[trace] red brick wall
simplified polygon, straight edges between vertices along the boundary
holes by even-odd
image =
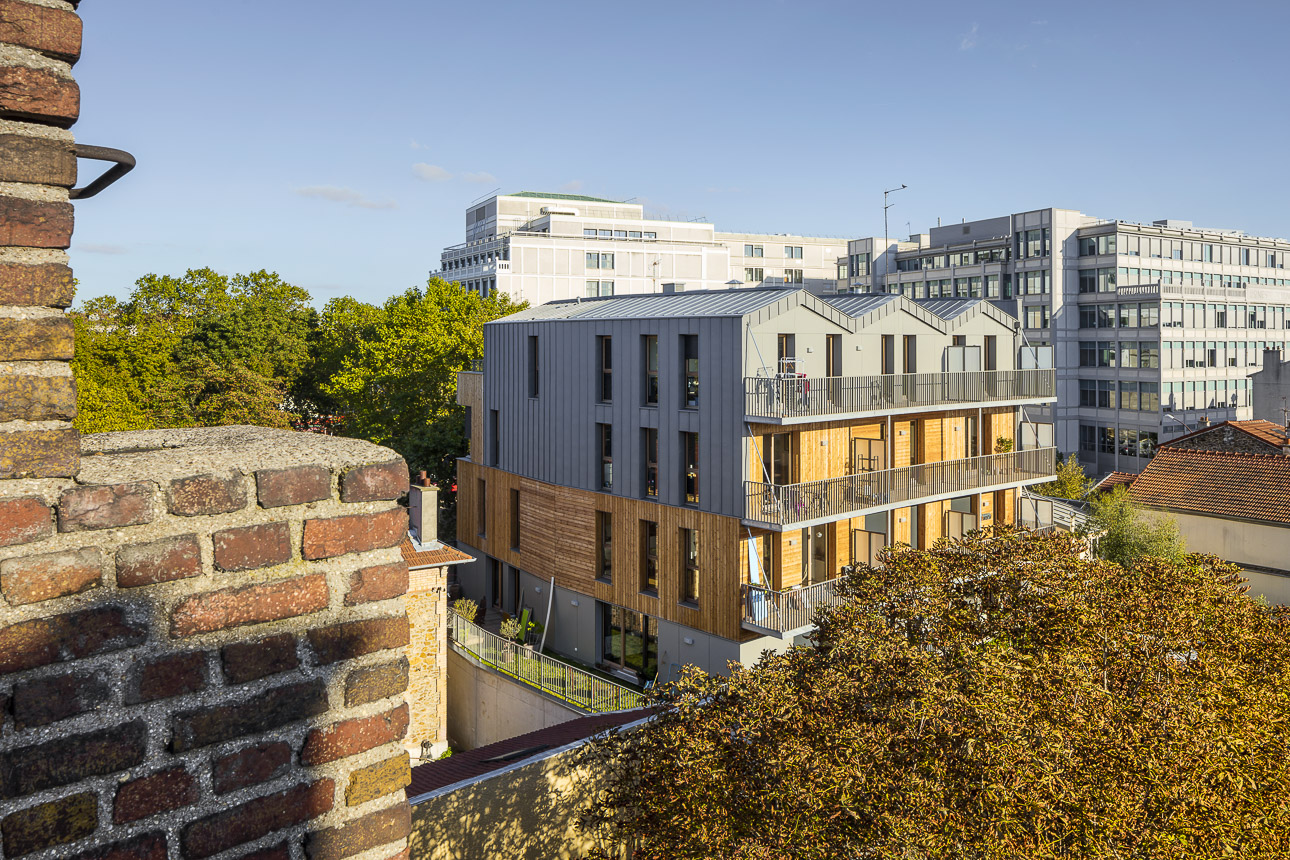
[[[363,442],[256,428],[237,427],[86,436],[80,474],[71,482],[0,482],[0,858],[186,858],[262,856],[335,860],[357,855],[383,860],[406,849],[408,756],[401,743],[408,729],[406,569],[397,546],[406,531],[406,512],[394,500],[407,492],[407,466],[390,451]]]
[[[70,245],[74,211],[67,194],[78,178],[72,136],[68,130],[79,114],[79,90],[70,70],[80,53],[81,23],[71,3],[0,0],[0,171],[0,285],[0,479],[68,477],[76,473],[79,454],[78,437],[70,422],[76,416],[75,388],[68,363],[73,351],[72,325],[63,312],[73,299],[72,275],[65,250]]]

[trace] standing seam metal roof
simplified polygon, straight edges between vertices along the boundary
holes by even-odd
[[[552,302],[514,314],[497,321],[518,323],[549,320],[587,320],[636,319],[679,317],[740,317],[773,304],[800,290],[790,289],[745,289],[741,290],[714,290],[661,294],[634,294]]]

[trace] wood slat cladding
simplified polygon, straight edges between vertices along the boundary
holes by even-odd
[[[557,585],[660,618],[733,640],[741,639],[739,583],[746,578],[747,554],[740,538],[746,536],[739,520],[693,509],[664,505],[646,500],[557,486],[464,460],[458,460],[458,533],[466,543],[490,556],[547,581],[554,575]],[[698,530],[700,583],[698,609],[680,602],[681,560],[680,529]],[[641,520],[658,523],[658,593],[655,597],[640,590]],[[607,583],[595,579],[598,558],[596,515],[600,511],[611,513],[613,528],[613,582]],[[519,490],[520,549],[510,547],[511,490]],[[486,488],[485,523],[481,533],[477,492],[482,479]]]
[[[462,372],[457,374],[457,403],[470,409],[469,443],[469,451],[471,455],[482,458],[484,434],[483,374],[476,372]]]

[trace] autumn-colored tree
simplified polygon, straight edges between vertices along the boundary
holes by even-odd
[[[865,569],[845,579],[843,604],[821,614],[812,647],[796,647],[720,679],[692,671],[656,693],[657,717],[642,727],[591,742],[584,762],[597,776],[582,824],[601,838],[604,857],[658,858],[954,860],[965,859],[1290,857],[1290,614],[1249,600],[1233,566],[1210,557],[1190,555],[1178,563],[1145,557],[1128,569],[1089,557],[1080,538],[1061,533],[1031,534],[1000,528],[923,550],[890,547],[882,569]]]
[[[1088,531],[1096,537],[1096,551],[1101,558],[1126,566],[1145,556],[1153,556],[1174,561],[1180,560],[1186,552],[1186,546],[1176,520],[1167,514],[1145,512],[1137,506],[1125,486],[1119,485],[1093,499]]]

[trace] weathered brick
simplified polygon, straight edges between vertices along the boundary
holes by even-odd
[[[401,739],[405,736],[409,720],[408,706],[403,704],[393,709],[370,717],[349,719],[309,731],[301,755],[301,763],[308,765],[317,765],[354,755]]]
[[[132,483],[73,487],[61,493],[58,508],[59,532],[72,532],[123,527],[148,523],[153,520],[153,484],[141,481]]]
[[[201,554],[197,536],[189,534],[144,544],[123,546],[116,552],[116,579],[118,587],[131,588],[195,577],[201,573]]]
[[[53,524],[52,511],[39,496],[26,496],[17,498],[0,500],[0,546],[7,546],[28,543],[48,537],[53,534]]]
[[[342,826],[310,833],[306,842],[306,852],[309,860],[341,860],[367,850],[406,838],[411,833],[411,810],[408,804],[401,803],[347,822]]]
[[[352,707],[390,697],[406,691],[409,679],[409,664],[406,657],[394,662],[355,670],[346,678],[345,693],[345,704]]]
[[[216,793],[226,793],[279,778],[290,769],[292,761],[292,749],[286,742],[278,741],[248,747],[218,759],[213,766],[213,785]]]
[[[70,318],[60,316],[29,319],[0,318],[0,361],[31,360],[71,360],[74,349],[74,328]],[[0,230],[4,229],[0,219]],[[4,212],[0,210],[1,220]]]
[[[407,512],[401,508],[394,508],[386,512],[304,520],[302,556],[309,561],[352,553],[384,548],[398,545],[406,535],[408,524]]]
[[[205,689],[207,682],[207,658],[204,652],[190,652],[166,656],[140,665],[133,670],[126,685],[125,702],[129,705],[182,695]]]
[[[382,650],[404,647],[409,643],[409,627],[406,615],[342,623],[308,631],[308,638],[316,656],[317,662],[324,665]]]
[[[166,860],[168,852],[165,834],[161,832],[152,832],[124,841],[91,848],[66,860]]]
[[[72,842],[90,835],[96,830],[98,822],[96,796],[91,793],[81,793],[25,809],[6,816],[0,826],[2,831],[5,856],[11,858],[27,855],[36,851]]]
[[[295,669],[299,664],[296,636],[290,634],[280,634],[250,643],[233,643],[225,646],[222,651],[224,673],[230,683],[244,683],[274,674]]]
[[[323,713],[327,708],[327,698],[324,681],[319,680],[274,688],[242,702],[180,713],[172,716],[172,735],[171,746],[174,752],[182,752],[241,737],[268,731],[290,723]]]
[[[38,264],[0,263],[0,305],[31,306],[65,308],[74,303],[75,283],[71,268],[64,264]]]
[[[27,430],[11,432],[0,432],[0,478],[29,478],[72,477],[78,472],[80,460],[80,450],[79,433],[73,428],[45,430]]]
[[[52,57],[74,63],[80,56],[82,33],[82,23],[77,15],[67,10],[42,6],[18,0],[0,0],[0,42],[13,44],[32,49]]]
[[[68,376],[13,375],[0,377],[0,421],[26,420],[31,421],[58,420],[71,420],[77,416],[75,379]]]
[[[399,597],[408,591],[409,575],[407,563],[401,561],[384,565],[374,566],[360,569],[351,575],[349,588],[344,601],[348,606]]]
[[[188,860],[200,860],[279,830],[302,823],[325,813],[332,808],[335,787],[332,779],[324,779],[310,784],[303,783],[286,790],[249,801],[233,808],[189,824],[182,830],[181,843],[184,857]]]
[[[342,502],[362,502],[397,499],[409,491],[409,471],[405,461],[400,458],[386,463],[363,465],[350,469],[342,475],[340,483]]]
[[[142,720],[79,735],[60,737],[52,741],[11,751],[0,756],[0,797],[12,798],[75,782],[88,777],[110,774],[136,766],[142,762],[146,752],[146,726]]]
[[[331,494],[331,479],[329,469],[320,465],[309,465],[289,468],[260,470],[255,473],[259,503],[263,507],[267,508],[300,504],[328,499]]]
[[[13,694],[13,709],[16,727],[20,730],[45,725],[96,709],[108,701],[110,689],[103,674],[81,673],[71,673],[48,677],[16,685]]]
[[[0,181],[62,186],[70,188],[76,183],[77,167],[71,141],[15,134],[0,134]],[[5,7],[15,0],[0,0],[0,33],[5,29],[3,19]]]
[[[147,623],[130,619],[124,608],[119,606],[105,606],[88,610],[22,622],[0,629],[0,674],[24,670],[57,662],[82,658],[135,646],[146,640]]]
[[[402,751],[392,757],[352,771],[346,791],[346,805],[351,806],[358,806],[380,797],[388,795],[403,789],[410,784],[410,761],[408,751]]]
[[[237,860],[291,860],[290,855],[290,848],[286,842],[281,842],[276,845],[251,852],[240,856]]]
[[[0,590],[11,604],[21,605],[39,602],[82,592],[99,585],[106,560],[101,550],[94,548],[82,549],[13,558],[0,562]]]
[[[71,204],[5,196],[0,196],[0,246],[10,246],[61,249],[69,248],[74,224],[74,217]],[[10,325],[0,329],[5,338],[21,337],[21,327]],[[12,360],[24,357],[21,351],[11,353],[7,349],[0,353],[0,359]],[[0,99],[3,94],[4,66],[0,66]],[[36,358],[53,358],[65,356],[40,355]]]
[[[168,509],[170,513],[182,516],[206,516],[239,511],[246,506],[246,490],[241,476],[236,474],[223,478],[214,475],[206,474],[171,480],[168,492]]]
[[[78,117],[80,97],[79,88],[74,80],[60,76],[50,71],[15,65],[0,65],[0,118],[36,120],[60,127],[70,127]]]
[[[196,595],[181,602],[174,610],[171,619],[170,632],[172,637],[181,637],[298,616],[327,609],[329,598],[325,575],[318,574],[280,580],[267,584],[246,586]]]
[[[214,559],[217,568],[226,571],[248,570],[285,563],[291,559],[291,544],[289,523],[279,522],[221,530],[213,535]]]
[[[199,800],[200,792],[195,778],[182,766],[123,783],[118,789],[114,800],[113,821],[117,824],[123,824],[194,804]]]

